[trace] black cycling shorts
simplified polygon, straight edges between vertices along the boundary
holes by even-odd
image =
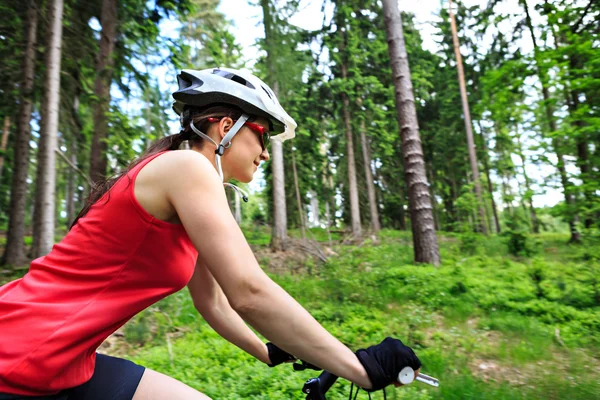
[[[49,396],[26,396],[6,394],[0,393],[0,400],[131,400],[136,390],[144,372],[145,368],[130,361],[100,354],[97,354],[94,372],[90,380],[79,386],[69,389],[64,390],[55,395]]]

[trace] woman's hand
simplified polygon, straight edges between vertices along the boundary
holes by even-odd
[[[410,347],[404,345],[400,340],[388,337],[379,344],[371,346],[366,349],[360,349],[355,353],[366,371],[373,386],[367,389],[367,391],[374,391],[382,389],[391,384],[399,386],[397,379],[398,375],[403,368],[408,367],[412,368],[416,376],[421,366],[420,361],[414,352]]]
[[[268,351],[269,367],[273,367],[285,363],[295,362],[297,359],[292,355],[286,352],[270,342],[266,344],[267,351]]]

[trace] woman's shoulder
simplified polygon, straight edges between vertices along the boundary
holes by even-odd
[[[168,151],[151,161],[149,164],[154,164],[154,167],[159,169],[167,173],[174,173],[178,171],[180,173],[185,171],[192,172],[196,170],[200,172],[204,172],[207,170],[213,170],[216,174],[216,171],[211,163],[204,155],[193,150],[176,150],[174,151]]]
[[[145,169],[147,175],[153,176],[156,183],[166,188],[181,184],[188,186],[200,181],[220,179],[216,170],[212,163],[202,154],[193,150],[176,150],[166,152],[150,162]]]

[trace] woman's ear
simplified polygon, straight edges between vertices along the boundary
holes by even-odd
[[[234,123],[233,119],[229,117],[225,117],[220,120],[218,127],[219,127],[219,134],[221,138],[221,139],[227,134],[229,130],[233,127]]]

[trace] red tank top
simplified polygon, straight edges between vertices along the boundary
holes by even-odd
[[[33,261],[27,274],[22,278],[0,287],[0,392],[23,395],[47,395],[82,384],[91,378],[95,364],[95,350],[106,338],[137,313],[163,298],[183,288],[190,281],[198,254],[182,225],[157,220],[144,210],[134,197],[134,182],[139,171],[160,153],[140,163],[110,189],[47,255]]]

